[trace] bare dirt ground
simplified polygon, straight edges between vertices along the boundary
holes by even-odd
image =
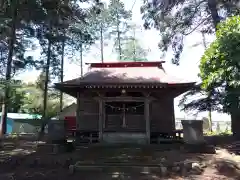
[[[240,156],[234,154],[230,147],[234,147],[237,154],[237,143],[228,142],[228,144],[220,143],[216,141],[223,142],[223,140],[212,140],[217,147],[217,154],[205,154],[185,153],[181,145],[171,144],[165,145],[139,146],[103,146],[95,145],[80,147],[75,151],[66,153],[66,152],[52,154],[49,148],[51,147],[41,146],[45,148],[37,148],[37,144],[29,140],[22,140],[17,139],[5,141],[4,147],[0,151],[0,180],[63,180],[67,179],[76,180],[108,180],[112,179],[145,180],[193,180],[197,179],[204,180],[236,180],[240,179]]]

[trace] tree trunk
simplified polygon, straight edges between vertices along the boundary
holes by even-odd
[[[18,0],[12,0],[11,2],[12,10],[12,14],[11,31],[11,35],[9,45],[9,49],[7,63],[5,78],[6,83],[5,86],[3,101],[2,108],[1,124],[0,135],[2,136],[6,134],[7,127],[7,120],[8,106],[10,98],[10,85],[11,77],[12,63],[12,59],[14,50],[14,46],[16,38],[16,24],[17,12],[17,8]]]
[[[210,133],[211,132],[213,132],[212,127],[212,109],[211,104],[210,102],[208,106],[210,106],[210,108],[208,112],[209,126]],[[207,49],[207,46],[205,34],[204,32],[200,33],[202,34],[203,45],[205,50]],[[210,95],[211,94],[207,95],[210,96]]]
[[[137,61],[136,56],[136,32],[134,27],[133,32],[133,47],[134,45],[133,49],[134,47],[133,52],[133,57],[134,57],[133,61],[136,62]]]
[[[217,30],[217,26],[219,22],[220,24],[220,16],[218,14],[217,5],[217,1],[215,0],[208,0],[208,5],[209,11],[210,11],[214,26],[215,30]]]
[[[120,25],[119,19],[119,15],[117,13],[117,36],[118,44],[119,58],[120,62],[122,60],[122,56],[121,41],[121,37],[119,25]]]
[[[100,33],[100,42],[101,48],[100,46],[101,50],[101,61],[103,64],[104,60],[104,56],[103,52],[104,54],[103,47],[104,49],[103,42],[103,31],[102,24],[101,22]]]
[[[48,40],[48,46],[47,57],[47,61],[45,69],[45,75],[44,88],[44,92],[43,107],[42,124],[41,128],[40,137],[40,139],[43,134],[44,134],[44,130],[47,123],[48,122],[47,117],[47,108],[48,92],[48,88],[49,76],[49,72],[51,57],[51,49],[52,43],[51,45],[51,40]]]
[[[210,132],[213,132],[212,127],[212,110],[209,110],[208,112],[209,124],[209,128]]]
[[[80,42],[80,62],[81,74],[81,78],[83,75],[83,45],[82,38],[82,34],[79,35],[81,36],[80,39],[81,37]]]
[[[232,129],[233,136],[235,139],[240,140],[240,129],[239,131],[240,125],[240,116],[237,114],[240,114],[236,112],[234,113],[235,112],[231,113],[231,131]]]
[[[228,95],[228,99],[230,103],[230,111],[229,109],[231,116],[231,128],[233,135],[234,138],[238,140],[240,140],[240,116],[239,99],[239,89],[235,88],[234,88],[227,86]]]
[[[64,73],[64,56],[65,52],[64,54],[65,46],[65,39],[64,40],[63,38],[62,44],[62,48],[61,63],[61,78],[60,76],[61,80],[61,83],[63,83]],[[63,93],[61,90],[60,95],[60,113],[62,111],[63,107]],[[65,38],[65,33],[64,34],[64,38]]]

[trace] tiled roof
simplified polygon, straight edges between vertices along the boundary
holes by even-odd
[[[166,73],[162,66],[162,62],[142,62],[134,63],[126,62],[128,63],[121,62],[123,63],[95,63],[90,65],[89,71],[83,77],[74,79],[72,80],[66,81],[62,84],[74,85],[89,84],[120,84],[129,83],[127,84],[136,83],[164,83],[169,84],[194,83],[190,82],[176,78],[177,77],[170,76]]]

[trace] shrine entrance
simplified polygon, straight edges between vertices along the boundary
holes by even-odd
[[[129,102],[106,102],[105,105],[105,118],[103,130],[106,132],[127,132],[131,131],[138,132],[145,132],[146,130],[146,125],[144,117],[144,102],[137,102],[131,101]]]
[[[145,108],[144,101],[137,101],[139,102],[131,101],[116,101],[112,102],[108,101],[110,102],[105,102],[105,115],[103,125],[103,141],[105,142],[116,143],[144,143],[144,144],[148,141],[147,136],[146,122],[145,113]]]

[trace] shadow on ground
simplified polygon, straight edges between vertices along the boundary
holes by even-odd
[[[122,179],[139,180],[182,179],[186,180],[195,179],[201,179],[208,180],[216,179],[220,180],[227,179],[239,179],[239,163],[234,158],[230,158],[231,155],[227,151],[216,154],[186,153],[180,144],[166,144],[146,146],[136,145],[120,145],[116,146],[102,145],[81,146],[75,151],[67,153],[52,153],[48,150],[39,150],[35,142],[30,140],[22,140],[17,140],[5,141],[5,145],[0,154],[0,180],[7,180],[14,179],[17,180],[46,180],[50,179],[63,180],[68,179],[95,180]],[[211,139],[210,143],[220,147],[220,143],[216,143],[218,139]]]

